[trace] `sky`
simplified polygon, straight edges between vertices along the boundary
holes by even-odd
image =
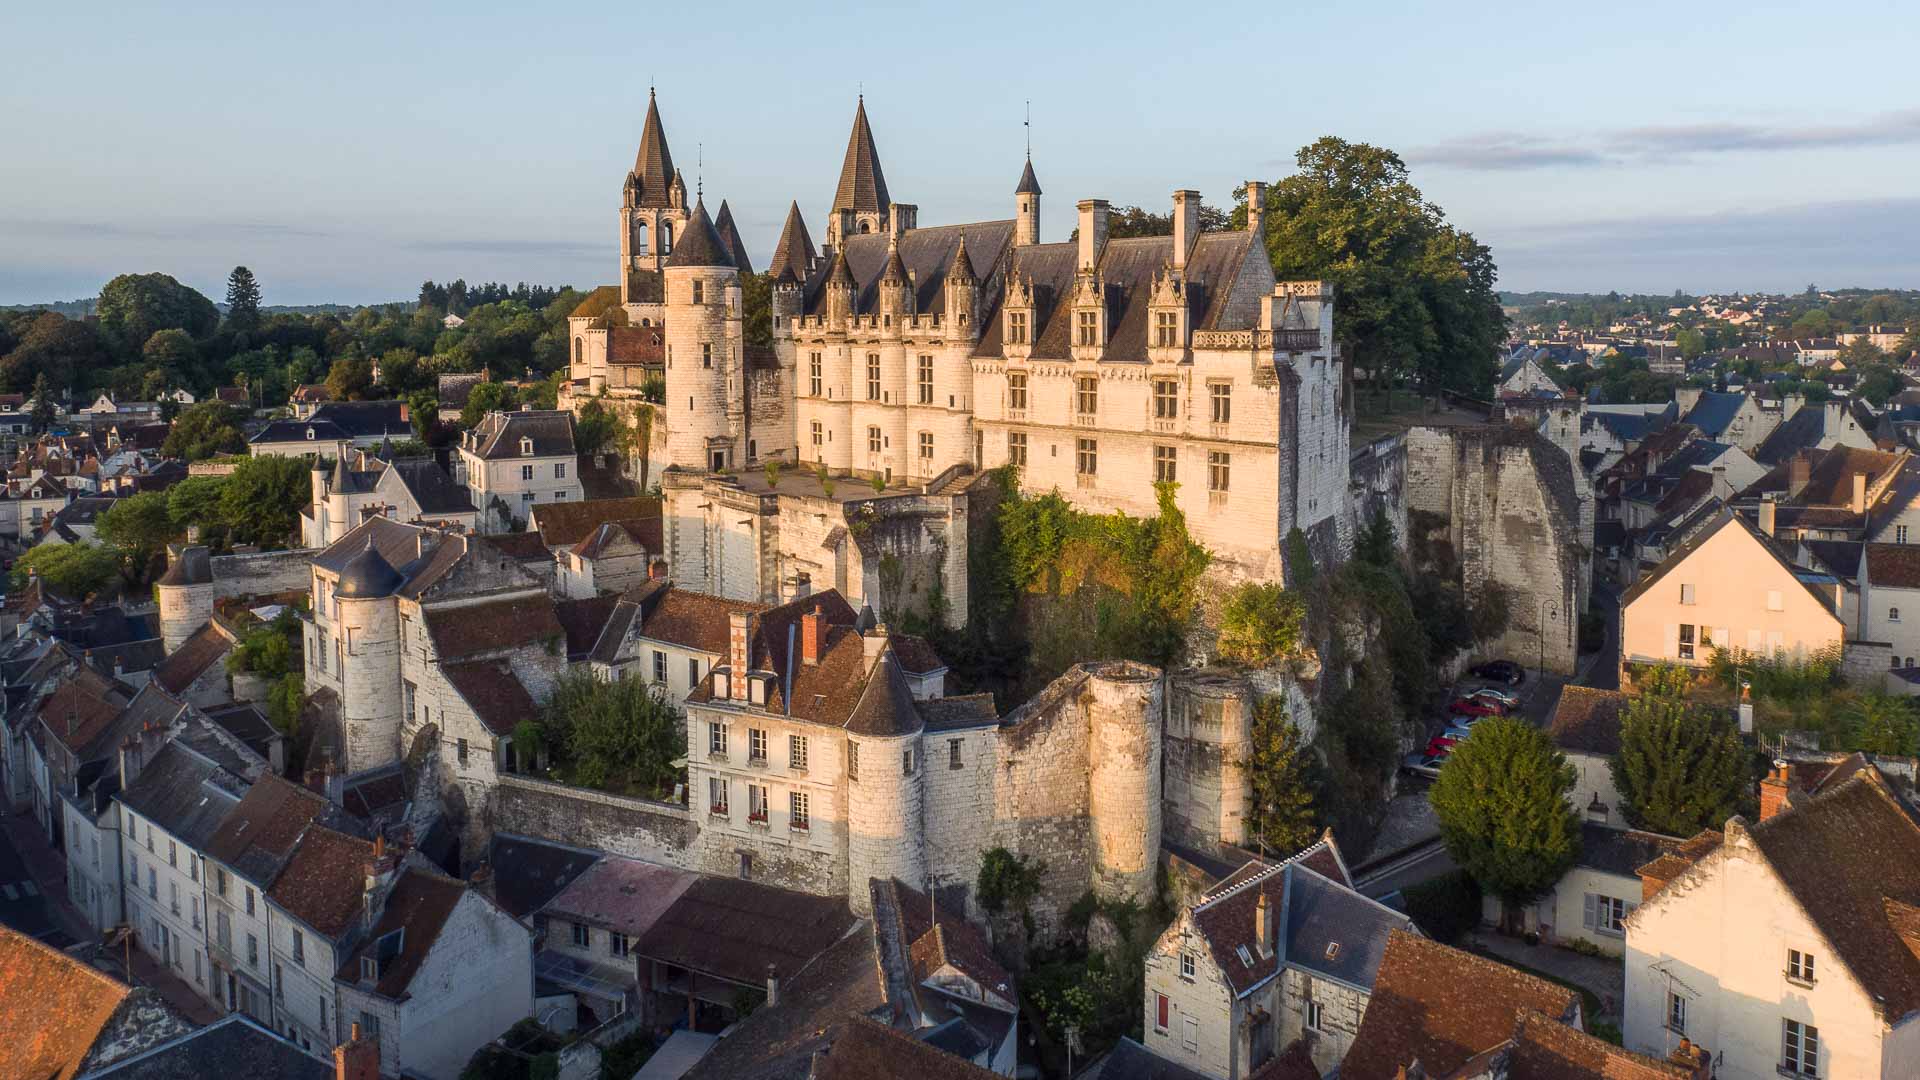
[[[675,162],[715,208],[727,198],[756,265],[764,267],[792,200],[820,239],[858,95],[863,92],[892,197],[918,205],[921,225],[1010,217],[1028,130],[1043,196],[1042,239],[1066,239],[1082,197],[1165,210],[1178,187],[1228,206],[1239,182],[1287,176],[1298,149],[1326,133],[1397,150],[1430,201],[1492,248],[1503,289],[1648,292],[1920,286],[1920,20],[1896,3],[1615,3],[1555,11],[1538,4],[820,4],[494,3],[179,4],[0,1],[0,195],[0,304],[90,297],[115,273],[165,271],[220,300],[232,265],[251,266],[270,305],[413,299],[423,279],[594,285],[616,280],[617,207],[654,85]]]

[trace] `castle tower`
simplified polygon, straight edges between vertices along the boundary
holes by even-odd
[[[670,467],[701,470],[728,469],[744,458],[744,368],[741,363],[743,327],[738,273],[702,203],[697,202],[679,244],[666,261],[663,273],[667,314],[665,331],[668,426]]]
[[[401,700],[395,689],[400,686],[400,649],[397,602],[393,595],[403,578],[374,546],[370,537],[365,548],[343,566],[337,586],[339,637],[353,645],[342,658],[340,712],[345,744],[345,770],[349,775],[391,763],[401,755]]]
[[[168,569],[156,584],[159,622],[164,651],[170,655],[211,619],[214,607],[214,592],[209,549],[201,545],[168,545]]]
[[[881,232],[889,228],[891,203],[866,113],[863,95],[859,101],[827,227],[826,246],[839,250],[849,235]]]
[[[927,870],[923,817],[925,763],[922,752],[923,725],[882,625],[863,638],[869,651],[880,650],[865,690],[848,723],[848,875],[850,907],[860,916],[870,914],[868,879],[895,877],[910,883],[925,883]]]
[[[683,230],[688,217],[684,183],[674,165],[652,90],[635,163],[625,179],[620,213],[622,266],[620,279],[623,302],[641,302],[658,299],[644,274],[659,273],[672,250],[674,237]]]
[[[723,247],[741,276],[748,276],[754,273],[742,239],[737,229],[728,203],[723,199],[713,221],[715,231]]]
[[[913,315],[913,291],[898,249],[898,234],[888,238],[887,257],[877,291],[878,309],[883,316],[891,316],[891,319],[883,319],[883,329],[887,336],[898,337],[901,329],[899,319]]]
[[[1015,233],[1013,243],[1015,247],[1027,246],[1039,243],[1041,188],[1037,181],[1029,155],[1023,172],[1015,191],[1016,203]]]
[[[1091,821],[1094,888],[1102,897],[1143,901],[1152,897],[1161,835],[1162,688],[1158,670],[1125,660],[1088,664],[1089,772],[1089,814]]]
[[[956,249],[943,285],[945,314],[948,321],[949,335],[971,341],[977,339],[979,333],[975,317],[978,305],[978,283],[963,234]]]
[[[813,269],[817,256],[796,200],[791,205],[769,268],[773,281],[772,309],[776,319],[791,318],[803,313],[803,285]]]
[[[325,522],[321,539],[322,544],[330,543],[342,537],[354,527],[353,497],[368,494],[369,490],[364,487],[348,464],[348,449],[342,444],[328,483],[327,496],[324,505]],[[323,508],[316,505],[316,512]]]

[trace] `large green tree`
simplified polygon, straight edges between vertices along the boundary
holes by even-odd
[[[185,410],[173,423],[162,448],[163,454],[191,462],[225,454],[243,453],[247,447],[241,425],[242,417],[239,411],[217,400],[211,400],[198,403]]]
[[[8,353],[0,367],[0,379],[9,391],[24,392],[44,376],[56,392],[65,393],[84,383],[82,373],[104,368],[112,362],[111,354],[95,322],[69,319],[49,311],[37,317],[27,326],[18,344]]]
[[[73,599],[81,599],[99,592],[117,577],[118,562],[114,554],[98,544],[84,541],[75,544],[43,543],[32,547],[16,561],[11,572],[13,585],[16,589],[24,587],[30,575],[36,574],[58,593]]]
[[[118,501],[99,517],[96,526],[97,539],[119,556],[123,573],[131,584],[145,584],[156,568],[163,566],[166,544],[179,533],[169,511],[168,493],[156,491],[140,493]]]
[[[245,266],[236,266],[229,275],[226,298],[227,309],[226,318],[227,325],[235,331],[249,333],[257,329],[259,323],[261,291],[253,273]]]
[[[1277,181],[1268,191],[1265,219],[1266,244],[1280,279],[1322,279],[1335,285],[1335,333],[1354,363],[1381,382],[1414,380],[1429,389],[1447,388],[1479,394],[1489,391],[1506,322],[1494,287],[1496,271],[1488,248],[1446,222],[1442,213],[1409,180],[1405,163],[1391,150],[1326,136],[1298,151],[1296,174]],[[1242,225],[1247,218],[1243,192],[1232,222]]]
[[[95,309],[101,330],[128,354],[135,352],[158,330],[181,329],[197,339],[209,336],[219,324],[218,310],[208,298],[166,274],[121,274],[103,286]]]
[[[43,433],[51,427],[56,417],[56,408],[52,387],[44,371],[36,376],[32,386],[30,419],[32,429],[35,434]]]
[[[1510,912],[1538,898],[1560,880],[1578,856],[1581,826],[1566,796],[1575,783],[1575,772],[1545,733],[1520,717],[1499,717],[1477,724],[1471,737],[1457,744],[1430,790],[1429,801],[1437,817],[1448,854],[1487,891],[1501,898]]]
[[[202,475],[187,477],[167,490],[169,515],[175,534],[184,533],[188,527],[197,526],[204,541],[216,547],[221,546],[225,538],[226,524],[223,514],[223,498],[227,477]]]
[[[310,461],[304,457],[259,456],[242,459],[225,481],[221,495],[221,519],[229,529],[231,541],[236,544],[253,544],[271,548],[286,547],[296,540],[299,512],[311,500]]]
[[[1689,836],[1705,828],[1716,828],[1739,810],[1748,788],[1748,757],[1735,726],[1722,711],[1695,706],[1679,692],[1678,682],[1656,678],[1643,681],[1642,693],[1630,701],[1621,716],[1620,751],[1611,761],[1611,771],[1624,816],[1635,827],[1668,835]]]
[[[370,361],[357,357],[342,357],[334,361],[326,379],[327,390],[333,399],[339,401],[355,401],[369,399],[374,383]]]
[[[1843,708],[1842,717],[1846,724],[1847,748],[1893,757],[1911,756],[1920,750],[1920,732],[1911,698],[1892,696],[1880,691],[1860,694]]]
[[[1252,808],[1249,821],[1253,838],[1266,851],[1288,855],[1312,843],[1316,835],[1313,797],[1308,775],[1312,755],[1298,727],[1292,722],[1281,699],[1266,696],[1255,703],[1251,728],[1251,749],[1247,766],[1251,782]]]
[[[550,756],[583,785],[659,796],[683,777],[675,762],[686,754],[685,726],[675,705],[652,685],[626,675],[609,683],[581,670],[562,675],[540,717],[538,730]]]

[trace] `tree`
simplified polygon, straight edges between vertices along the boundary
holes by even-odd
[[[32,389],[30,419],[33,433],[38,434],[46,432],[52,425],[56,417],[56,410],[53,398],[53,392],[46,375],[44,371],[35,377]]]
[[[1692,328],[1683,328],[1676,335],[1676,344],[1683,359],[1690,361],[1702,355],[1706,349],[1706,339],[1702,331]]]
[[[595,398],[581,406],[574,422],[574,435],[576,451],[581,454],[596,454],[607,448],[619,446],[623,428],[617,409]]]
[[[1354,559],[1382,567],[1390,567],[1396,564],[1396,537],[1392,522],[1383,510],[1376,510],[1368,524],[1356,537],[1354,543]]]
[[[1580,821],[1566,799],[1575,782],[1575,772],[1544,732],[1520,717],[1498,717],[1477,724],[1473,735],[1456,746],[1428,793],[1448,854],[1488,892],[1501,898],[1510,913],[1536,899],[1560,880],[1579,855]]]
[[[672,702],[652,685],[626,675],[607,683],[584,671],[571,671],[561,676],[541,713],[540,724],[561,764],[570,770],[575,781],[589,787],[632,791],[652,796],[664,793],[683,777],[674,762],[685,755],[684,723]]]
[[[409,421],[418,440],[431,446],[438,427],[439,396],[435,390],[421,389],[408,395]]]
[[[1748,760],[1735,727],[1724,713],[1694,706],[1682,695],[1676,682],[1656,678],[1641,680],[1641,694],[1630,701],[1621,717],[1620,750],[1609,764],[1625,817],[1632,826],[1668,835],[1689,836],[1705,828],[1716,828],[1738,811],[1748,789]]]
[[[145,584],[155,567],[164,565],[165,547],[179,532],[169,512],[169,494],[155,491],[137,494],[114,503],[97,521],[96,532],[99,541],[120,556],[123,574],[131,584]]]
[[[328,392],[336,401],[352,401],[367,400],[373,387],[371,362],[359,357],[342,357],[334,361],[325,381]]]
[[[243,453],[247,447],[241,427],[242,417],[237,409],[215,400],[198,403],[183,411],[173,424],[162,447],[162,454],[191,462],[225,454]]]
[[[1897,697],[1876,691],[1862,694],[1849,703],[1841,712],[1847,727],[1848,748],[1885,756],[1913,756],[1920,748],[1920,731],[1916,727],[1916,717],[1910,698]]]
[[[95,308],[99,325],[108,338],[118,343],[124,354],[132,354],[157,331],[170,328],[183,330],[195,338],[204,338],[215,330],[219,322],[218,310],[209,299],[166,274],[122,274],[104,285]]]
[[[227,478],[223,476],[189,476],[166,490],[169,517],[175,534],[181,534],[190,526],[199,526],[203,541],[213,546],[221,546],[225,537],[226,523],[223,517],[223,499]]]
[[[116,577],[118,570],[117,560],[111,552],[97,544],[83,541],[75,544],[43,543],[32,547],[14,563],[11,582],[16,590],[24,587],[30,575],[35,574],[56,592],[72,599],[81,599],[99,592]]]
[[[1885,364],[1876,363],[1859,370],[1859,380],[1857,384],[1857,394],[1877,408],[1883,408],[1891,398],[1906,388],[1905,379],[1899,371]]]
[[[113,358],[95,322],[71,319],[49,312],[41,315],[28,325],[19,343],[6,357],[0,372],[7,390],[24,391],[45,375],[56,392],[66,393],[79,383],[78,373],[108,366]]]
[[[226,298],[227,307],[226,322],[230,328],[243,333],[250,333],[258,327],[261,292],[253,273],[245,266],[236,266],[229,275]]]
[[[481,382],[471,388],[467,401],[462,410],[459,421],[462,426],[470,429],[478,425],[488,412],[514,409],[518,405],[520,398],[518,389],[510,384],[491,382]]]
[[[229,527],[231,543],[255,544],[267,547],[286,547],[294,537],[300,510],[311,500],[310,461],[304,457],[269,456],[245,457],[225,479],[220,501],[220,519]]]
[[[1248,582],[1235,588],[1222,607],[1217,650],[1220,657],[1232,663],[1255,668],[1264,667],[1290,655],[1298,648],[1306,611],[1304,599],[1275,583]]]
[[[1311,755],[1297,726],[1293,724],[1280,698],[1264,697],[1255,703],[1251,733],[1252,749],[1246,766],[1251,780],[1252,809],[1250,823],[1255,840],[1264,851],[1291,854],[1311,844],[1316,836],[1313,797],[1307,774]]]
[[[149,367],[141,389],[142,400],[156,400],[166,389],[179,386],[184,380],[184,373],[194,370],[199,362],[199,349],[191,335],[177,327],[157,331],[146,340],[141,350],[142,358]]]

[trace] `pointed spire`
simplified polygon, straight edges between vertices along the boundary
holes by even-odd
[[[640,144],[633,169],[639,188],[638,205],[653,207],[666,207],[671,183],[676,174],[654,95],[650,89],[649,103]]]
[[[815,249],[796,200],[791,205],[770,266],[777,282],[799,284],[806,280],[817,257]]]
[[[971,285],[978,280],[968,253],[965,234],[963,232],[951,262],[947,277],[948,282]]]
[[[696,202],[693,212],[686,224],[684,234],[678,239],[665,265],[669,268],[682,267],[730,267],[734,265],[702,202]]]
[[[1018,184],[1015,190],[1015,194],[1044,194],[1038,182],[1029,156]]]
[[[861,95],[855,116],[832,209],[885,214],[891,203]]]
[[[888,237],[887,258],[881,278],[883,284],[904,286],[907,282],[906,272],[898,248],[898,238],[895,234]]]
[[[833,261],[828,273],[828,285],[844,287],[850,289],[855,288],[856,284],[846,260],[843,249],[836,249],[833,257]]]
[[[362,493],[357,484],[353,473],[347,465],[346,455],[343,451],[336,459],[331,481],[331,491],[336,494],[353,494]]]
[[[754,273],[744,247],[744,243],[738,231],[727,202],[723,199],[713,223],[716,234],[735,267],[744,275]]]

